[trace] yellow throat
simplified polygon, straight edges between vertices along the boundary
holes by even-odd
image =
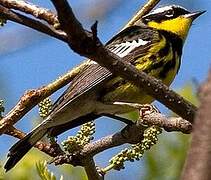
[[[160,22],[151,21],[147,24],[148,26],[156,29],[168,31],[173,33],[180,37],[183,41],[184,42],[187,36],[189,30],[191,26],[193,20],[184,16],[180,16],[174,19],[165,20]]]

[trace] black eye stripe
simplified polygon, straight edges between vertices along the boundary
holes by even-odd
[[[162,13],[155,14],[151,14],[151,15],[145,17],[144,19],[146,22],[153,21],[160,22],[164,20],[170,19],[171,18],[166,16],[166,12],[162,12]]]
[[[176,15],[177,13],[177,16],[186,14],[190,13],[190,12],[182,8],[173,8],[175,13]]]

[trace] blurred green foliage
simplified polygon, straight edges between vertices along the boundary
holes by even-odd
[[[0,164],[0,180],[3,180],[3,168]]]
[[[48,161],[49,157],[50,156],[45,155],[34,148],[33,150],[29,152],[17,166],[10,171],[6,173],[4,172],[3,167],[3,163],[4,162],[0,163],[0,180],[41,180],[60,180],[64,179],[65,180],[69,179],[74,180],[87,180],[87,177],[83,169],[84,168],[77,167],[73,167],[69,165],[64,165],[56,167],[53,166],[55,165],[48,165],[44,163],[47,158]]]
[[[39,152],[37,151],[39,150],[33,150],[26,156],[25,156],[21,162],[22,163],[18,163],[16,167],[10,171],[6,173],[3,173],[3,179],[8,179],[14,180],[12,179],[23,180],[28,180],[32,178],[33,177],[34,179],[38,179],[39,176],[38,175],[36,171],[36,167],[35,165],[37,160],[43,159],[44,161],[44,155]]]
[[[182,170],[190,141],[190,135],[186,135],[178,132],[174,132],[170,133],[171,132],[167,132],[162,134],[159,138],[159,140],[156,146],[154,146],[151,150],[146,153],[145,160],[145,166],[146,170],[144,178],[140,178],[140,179],[149,180],[178,180],[182,171]],[[186,99],[193,103],[193,104],[198,105],[198,100],[196,94],[196,89],[192,83],[187,83],[184,87],[176,91]]]
[[[49,171],[48,167],[47,166],[47,161],[40,161],[36,163],[36,167],[39,177],[40,175],[41,180],[56,180],[56,177],[53,172]],[[63,176],[61,175],[59,179],[59,180],[63,180]]]

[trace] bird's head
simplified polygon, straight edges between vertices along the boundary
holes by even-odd
[[[156,29],[168,31],[173,33],[180,37],[183,41],[185,40],[189,29],[193,21],[198,17],[206,11],[203,11],[191,12],[184,8],[180,6],[174,5],[170,5],[172,6],[166,6],[156,9],[150,13],[142,17],[142,22],[146,25],[148,26]]]

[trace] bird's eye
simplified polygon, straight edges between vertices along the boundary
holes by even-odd
[[[172,10],[168,10],[165,14],[166,17],[173,17],[174,13],[174,11]]]

